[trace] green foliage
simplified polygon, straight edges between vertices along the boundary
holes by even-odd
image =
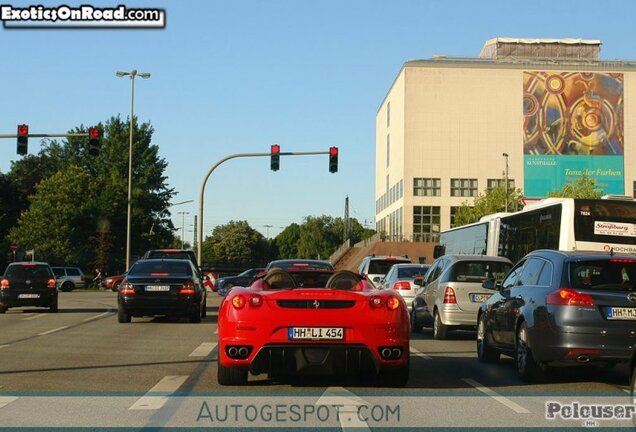
[[[222,262],[227,264],[238,265],[263,264],[271,259],[269,252],[269,244],[262,234],[253,228],[245,221],[230,221],[229,223],[215,227],[211,236],[206,237],[202,245],[203,262]]]
[[[455,226],[459,226],[475,222],[485,215],[506,211],[506,196],[505,185],[501,185],[490,190],[486,190],[475,198],[471,206],[468,202],[464,202],[455,215]],[[520,189],[510,189],[508,192],[508,212],[515,211],[523,207],[522,199],[523,195]]]
[[[290,259],[298,257],[298,242],[300,238],[300,225],[293,223],[288,226],[280,233],[276,237],[273,242],[278,251],[277,255],[279,259]]]
[[[584,175],[572,182],[563,185],[561,190],[552,191],[548,193],[548,197],[584,198],[591,199],[599,199],[602,195],[602,191],[598,186],[595,179]]]
[[[297,258],[314,259],[327,259],[342,241],[342,229],[338,230],[333,217],[323,215],[317,217],[307,216],[300,228],[300,236],[298,242],[298,254]]]

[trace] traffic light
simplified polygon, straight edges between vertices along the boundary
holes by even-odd
[[[273,144],[275,145],[271,145],[271,170],[274,171],[278,171],[280,166],[280,146],[277,144]]]
[[[28,125],[23,124],[17,126],[17,154],[22,155],[26,155],[28,152],[28,139],[29,129]]]
[[[90,127],[89,130],[89,154],[92,156],[98,156],[101,144],[101,137],[100,130],[96,127]]]
[[[332,173],[336,173],[338,170],[338,147],[330,147],[329,152],[329,172]]]

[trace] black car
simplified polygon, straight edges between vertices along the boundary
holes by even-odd
[[[246,286],[260,273],[264,272],[266,270],[263,268],[252,268],[245,271],[239,274],[234,276],[230,276],[219,278],[215,281],[215,292],[222,289],[226,290],[234,286]]]
[[[514,357],[518,375],[525,380],[538,377],[550,366],[582,365],[586,364],[607,365],[631,361],[636,331],[636,256],[594,252],[565,252],[550,250],[537,250],[525,256],[504,278],[496,293],[480,306],[478,318],[477,353],[481,362],[496,362],[501,354]],[[494,280],[484,282],[485,287],[494,287]]]
[[[189,260],[177,259],[148,259],[138,261],[133,265],[120,285],[118,291],[118,322],[123,323],[129,323],[133,317],[164,315],[175,317],[187,316],[190,322],[197,323],[206,315],[206,291],[203,287],[196,268]]]
[[[8,265],[0,282],[0,313],[4,313],[8,308],[26,306],[44,307],[49,308],[51,312],[58,312],[58,294],[55,276],[49,264],[41,262],[15,262]]]
[[[296,269],[315,270],[328,270],[333,271],[334,269],[333,265],[329,261],[308,259],[289,259],[285,260],[276,260],[272,261],[266,266],[265,271],[268,271],[272,268],[279,268],[285,270],[292,268]]]

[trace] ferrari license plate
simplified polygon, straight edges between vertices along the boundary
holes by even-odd
[[[145,290],[151,292],[163,292],[170,291],[170,286],[168,285],[150,285],[146,286]]]
[[[38,294],[20,294],[19,293],[18,298],[23,299],[31,299],[40,298],[40,295]]]
[[[636,308],[609,307],[606,313],[607,319],[616,320],[636,320]]]
[[[288,336],[289,340],[340,340],[344,339],[344,329],[341,327],[288,327]]]
[[[472,302],[482,303],[486,301],[490,298],[491,294],[470,294],[470,298]]]

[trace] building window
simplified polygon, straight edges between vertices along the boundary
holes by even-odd
[[[634,181],[633,184],[633,197],[636,198],[636,181]]]
[[[441,179],[437,178],[414,178],[413,185],[413,196],[441,196]]]
[[[429,242],[438,240],[440,229],[440,206],[413,206],[413,240]]]
[[[487,179],[487,190],[491,190],[494,189],[500,185],[503,186],[505,185],[505,179]],[[514,190],[515,186],[515,182],[514,179],[508,179],[508,186],[509,190]]]
[[[451,196],[460,197],[473,197],[477,195],[477,179],[451,179]]]
[[[390,164],[390,134],[387,134],[386,149],[386,154],[387,168]]]
[[[387,127],[391,126],[390,125],[390,102],[387,102]]]
[[[450,227],[452,228],[456,226],[455,221],[455,217],[457,212],[460,207],[455,206],[451,206],[450,209]]]
[[[388,192],[389,188],[389,174],[387,174],[386,177],[386,192]]]

